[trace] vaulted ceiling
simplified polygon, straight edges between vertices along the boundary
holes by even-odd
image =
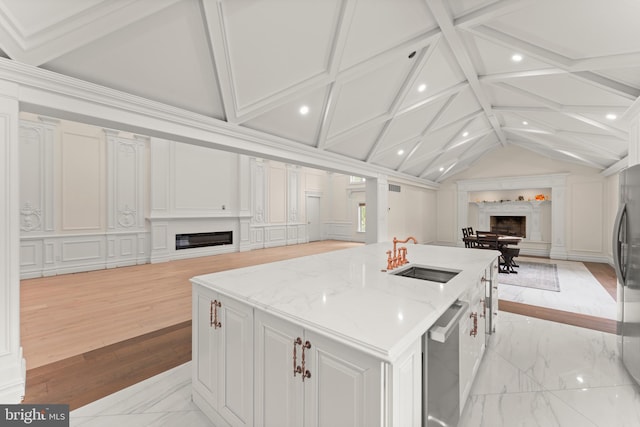
[[[627,154],[629,120],[624,114],[640,95],[640,1],[631,0],[247,0],[0,0],[0,50],[8,58],[184,109],[244,128],[249,128],[400,173],[437,182],[464,169],[497,147],[513,144],[552,158],[578,163],[604,171],[624,161]]]

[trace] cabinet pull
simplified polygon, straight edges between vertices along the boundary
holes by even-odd
[[[474,319],[473,320],[473,327],[471,331],[470,332],[470,336],[476,337],[477,335],[478,329],[477,312],[476,314],[475,312],[470,314],[470,318]]]
[[[486,302],[485,298],[481,298],[482,308],[482,313],[480,314],[480,318],[485,318],[486,316]]]
[[[298,345],[302,345],[302,340],[299,336],[294,340],[293,355],[293,376],[295,377],[297,373],[302,373],[302,367],[298,365],[297,364],[297,347]]]
[[[215,330],[216,329],[221,327],[221,323],[222,322],[218,321],[218,317],[217,308],[221,307],[221,302],[217,301],[219,300],[213,300],[215,301],[211,301],[210,308],[210,326],[213,326]]]
[[[304,383],[305,378],[309,378],[312,376],[311,375],[310,371],[305,369],[305,349],[310,349],[311,347],[311,343],[307,340],[303,346],[302,347],[302,365],[301,370],[302,376],[302,380]]]

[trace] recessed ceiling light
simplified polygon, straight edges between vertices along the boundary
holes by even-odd
[[[402,155],[404,154],[404,150],[403,149],[399,149],[397,152],[398,155]]]
[[[299,111],[301,115],[305,115],[309,113],[309,107],[305,105],[301,106],[303,107],[300,107]]]
[[[423,83],[418,86],[418,92],[424,92],[426,90],[427,86],[427,85]]]
[[[612,113],[610,113],[606,115],[606,118],[609,120],[613,120],[617,119],[617,115]]]
[[[469,134],[468,130],[467,132],[466,130],[462,135],[463,137],[467,137]]]
[[[515,62],[519,62],[523,60],[523,56],[520,54],[515,54],[510,58]]]
[[[522,124],[526,126],[527,124],[528,126],[528,122],[527,121],[523,121]]]
[[[444,171],[444,167],[440,167],[439,170],[440,172]]]

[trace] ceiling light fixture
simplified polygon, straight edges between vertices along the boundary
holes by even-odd
[[[527,121],[523,121],[522,124],[526,126],[527,124],[528,126],[528,122]]]
[[[417,90],[419,91],[417,92],[424,92],[426,90],[427,86],[428,85],[424,84],[425,83],[419,85]]]
[[[303,107],[300,107],[299,111],[301,115],[307,115],[309,112],[309,107],[305,105],[301,106]]]
[[[610,113],[606,115],[606,118],[609,120],[613,120],[617,119],[617,115],[612,113]]]
[[[520,54],[514,54],[513,56],[512,54],[511,60],[514,62],[519,62],[523,60],[523,56]]]
[[[441,172],[445,171],[444,170],[444,167],[440,167],[439,170]]]
[[[462,135],[463,137],[467,137],[469,134],[468,130],[467,132],[466,130]]]
[[[404,150],[403,149],[399,149],[397,152],[398,155],[402,155],[404,154]]]

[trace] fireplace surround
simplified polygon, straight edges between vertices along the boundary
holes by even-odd
[[[461,228],[469,226],[469,206],[475,202],[470,202],[469,193],[483,191],[522,190],[544,188],[551,188],[550,201],[524,201],[484,203],[487,207],[494,204],[493,209],[505,209],[509,203],[515,209],[531,209],[529,215],[540,209],[541,205],[534,207],[536,203],[548,203],[547,207],[551,212],[551,237],[543,242],[539,223],[533,226],[533,217],[527,217],[527,238],[523,241],[521,254],[548,256],[553,259],[567,259],[568,255],[565,244],[567,185],[567,173],[558,174],[496,177],[457,181],[457,243],[462,245],[462,239]],[[490,229],[489,214],[486,218],[486,222],[482,222],[484,217],[479,214],[477,229]],[[500,212],[500,214],[521,215],[523,211],[517,212],[512,213]],[[479,203],[478,209],[482,208]]]

